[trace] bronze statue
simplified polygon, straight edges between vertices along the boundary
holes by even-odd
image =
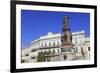
[[[69,23],[69,18],[65,16],[64,15],[63,27],[62,32],[63,30],[63,34],[61,36],[61,41],[62,45],[60,46],[72,46],[72,34],[68,25],[69,24],[68,21]]]

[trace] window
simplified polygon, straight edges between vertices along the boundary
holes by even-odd
[[[55,42],[53,42],[53,46],[55,46]]]
[[[31,51],[31,52],[35,52],[37,50],[34,49],[32,50]]]
[[[75,40],[75,44],[77,44],[77,37]]]
[[[78,49],[77,46],[75,52],[78,53]]]
[[[57,42],[57,45],[59,45],[59,42]]]
[[[31,55],[31,59],[35,59],[37,57],[32,57]]]
[[[40,45],[43,47],[43,44]]]
[[[55,54],[55,50],[53,50],[53,54]]]
[[[45,42],[45,48],[47,44]]]
[[[27,56],[29,56],[29,54],[24,55]]]
[[[90,47],[88,47],[88,51],[90,51]]]
[[[59,54],[59,50],[58,48],[58,52]]]
[[[49,46],[51,46],[51,43],[49,43]]]

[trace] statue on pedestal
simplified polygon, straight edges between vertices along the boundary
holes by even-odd
[[[72,60],[74,57],[74,53],[75,55],[74,50],[72,42],[72,32],[70,31],[69,24],[69,17],[65,16],[64,15],[63,25],[61,37],[61,55],[63,58],[63,60]]]

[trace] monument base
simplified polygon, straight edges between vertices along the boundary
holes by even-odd
[[[69,46],[65,47],[61,47],[61,52],[60,57],[61,55],[62,60],[73,60],[75,57],[75,49],[73,47]]]

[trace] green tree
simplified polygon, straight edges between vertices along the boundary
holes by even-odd
[[[37,62],[44,62],[45,60],[45,53],[41,52],[39,52],[37,56]]]

